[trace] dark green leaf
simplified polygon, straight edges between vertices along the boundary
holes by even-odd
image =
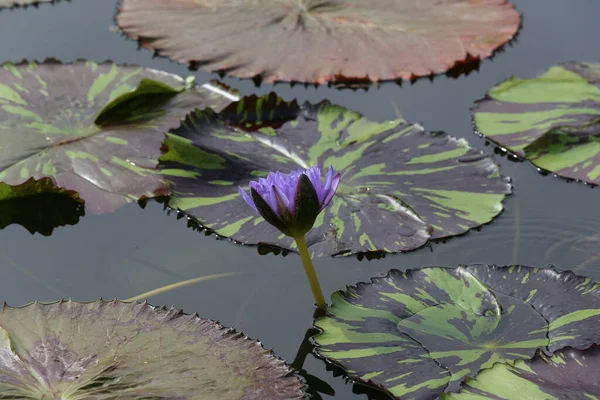
[[[218,115],[209,110],[190,114],[181,127],[171,132],[165,143],[166,152],[161,159],[161,167],[170,170],[173,194],[170,205],[184,211],[218,234],[246,244],[267,243],[288,249],[292,248],[292,241],[265,222],[244,203],[237,191],[237,186],[247,187],[248,182],[273,171],[289,172],[300,167],[306,168],[317,164],[326,169],[331,165],[342,174],[341,183],[331,203],[317,218],[314,229],[308,233],[307,241],[315,255],[335,255],[377,251],[394,252],[408,251],[422,246],[430,237],[441,238],[462,234],[492,220],[502,209],[502,200],[510,191],[510,185],[491,158],[472,148],[463,139],[459,140],[442,133],[428,133],[421,127],[402,120],[373,122],[352,111],[324,102],[317,105],[288,103],[272,94],[261,98],[249,97],[230,105]]]
[[[220,109],[231,101],[221,89],[211,90],[212,86],[186,88],[186,83],[178,76],[136,66],[118,65],[108,61],[101,64],[79,61],[68,65],[50,59],[43,63],[3,64],[0,70],[0,181],[16,188],[29,179],[51,178],[57,187],[78,193],[89,211],[96,213],[110,212],[123,205],[141,198],[167,194],[169,189],[156,166],[165,132],[179,125],[185,114],[194,109],[210,106]]]
[[[476,103],[473,111],[476,128],[490,140],[514,153],[520,157],[525,158],[541,169],[553,172],[561,176],[594,184],[600,184],[600,64],[592,64],[569,62],[551,68],[538,77],[531,79],[510,78],[491,90],[486,98]]]
[[[118,25],[129,37],[173,60],[198,66],[210,71],[222,71],[241,78],[260,76],[265,82],[290,81],[321,83],[340,80],[359,81],[377,81],[401,78],[407,79],[445,72],[458,64],[486,58],[515,35],[520,25],[520,15],[510,3],[504,0],[310,0],[287,1],[275,0],[247,1],[184,0],[122,0],[116,19]]]
[[[440,396],[442,400],[485,400],[489,399],[502,400],[596,400],[600,398],[600,347],[594,346],[584,351],[570,348],[559,351],[551,357],[543,355],[538,356],[529,361],[518,360],[514,366],[503,364],[496,364],[490,369],[483,371],[473,379],[468,379],[459,393]]]
[[[143,78],[134,90],[123,94],[108,103],[98,114],[95,120],[95,124],[101,127],[105,127],[111,125],[117,125],[126,124],[131,121],[135,123],[139,114],[143,109],[146,113],[158,109],[185,89],[175,89],[161,82],[146,78]]]
[[[342,292],[334,292],[327,316],[316,319],[315,324],[322,332],[314,337],[317,354],[343,368],[352,379],[383,389],[398,399],[436,399],[442,392],[457,392],[464,377],[475,377],[480,370],[490,368],[496,363],[512,364],[518,359],[530,359],[540,350],[547,354],[566,346],[583,349],[600,342],[600,286],[589,279],[567,272],[559,273],[553,269],[538,269],[521,266],[500,267],[483,265],[472,265],[455,269],[435,267],[404,271],[391,270],[384,278],[373,278],[370,284],[361,283]]]
[[[132,400],[165,399],[211,400],[232,399],[262,400],[267,399],[303,399],[303,382],[278,358],[259,343],[214,322],[173,309],[151,307],[147,304],[100,300],[92,303],[65,301],[49,304],[34,303],[24,307],[14,308],[5,305],[0,313],[0,399],[84,399],[105,400],[128,399]]]

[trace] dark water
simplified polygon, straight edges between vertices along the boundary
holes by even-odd
[[[150,202],[144,210],[134,203],[106,216],[87,215],[76,225],[56,229],[51,236],[32,235],[20,226],[12,225],[0,231],[0,299],[12,305],[21,305],[37,299],[47,301],[67,297],[83,301],[103,298],[127,298],[152,289],[193,277],[229,271],[242,272],[237,276],[186,287],[150,298],[151,304],[170,305],[214,319],[259,338],[282,357],[292,362],[313,316],[312,298],[298,256],[259,256],[254,249],[241,247],[197,233],[186,227],[185,221],[167,215],[159,204]],[[600,248],[597,241],[585,239],[600,233],[600,189],[541,175],[530,164],[513,162],[496,155],[503,174],[513,178],[514,194],[505,200],[505,210],[493,223],[462,237],[409,253],[369,262],[353,259],[317,259],[316,266],[325,294],[394,268],[404,269],[432,265],[453,266],[470,263],[516,263],[540,266],[554,264],[561,269],[576,269],[580,273],[600,281]],[[472,133],[469,106],[492,86],[512,74],[531,78],[553,64],[570,60],[600,62],[600,3],[596,0],[546,0],[542,2],[520,0],[513,2],[524,15],[523,28],[517,40],[490,60],[483,61],[478,72],[455,79],[440,77],[431,82],[426,79],[402,86],[387,84],[367,92],[277,85],[275,89],[283,98],[316,101],[324,99],[357,110],[374,120],[394,119],[399,110],[408,121],[421,122],[428,130],[444,130],[492,154],[494,149]],[[137,51],[137,44],[110,30],[116,2],[112,0],[75,0],[41,7],[0,12],[0,62],[53,57],[66,61],[82,58],[98,61],[109,59],[123,63],[133,63],[186,76],[190,74],[186,67],[153,57],[151,51]],[[356,396],[342,378],[334,378],[322,362],[309,355],[303,368],[333,386],[336,399],[366,399],[364,395]],[[250,81],[224,79],[226,83],[238,89],[244,94],[269,92],[274,88],[268,84],[256,89]],[[194,72],[199,83],[217,77],[203,72]]]

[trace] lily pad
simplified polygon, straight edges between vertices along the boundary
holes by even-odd
[[[51,235],[54,229],[61,226],[78,224],[80,217],[84,216],[85,212],[82,202],[78,200],[78,195],[74,192],[70,192],[56,188],[49,177],[38,181],[31,179],[22,184],[18,189],[5,184],[0,183],[0,230],[12,224],[20,224],[32,234],[39,233],[45,236]],[[32,195],[23,196],[23,193],[29,191]]]
[[[543,400],[576,399],[587,400],[600,398],[600,347],[594,346],[584,351],[570,348],[559,351],[550,358],[544,355],[538,356],[530,361],[518,360],[514,366],[502,364],[496,364],[493,368],[483,371],[473,379],[467,379],[460,393],[441,396],[441,400],[486,400],[492,398],[498,400]]]
[[[123,205],[141,198],[168,194],[168,187],[156,168],[164,133],[178,125],[189,110],[210,106],[219,109],[230,103],[233,96],[224,96],[225,91],[212,85],[200,87],[187,83],[179,76],[131,65],[120,65],[110,62],[98,63],[79,61],[67,65],[48,59],[45,63],[25,62],[19,64],[5,63],[0,70],[0,182],[13,186],[13,198],[26,180],[49,178],[59,188],[78,193],[89,211],[96,213],[110,212]]]
[[[385,277],[373,278],[370,283],[361,283],[332,295],[332,304],[326,316],[316,319],[314,326],[322,331],[313,338],[318,355],[344,369],[347,375],[356,381],[382,389],[396,398],[425,400],[438,398],[442,393],[457,392],[463,379],[474,376],[497,363],[512,364],[521,359],[532,359],[539,350],[548,355],[567,345],[581,350],[600,342],[600,285],[587,278],[568,272],[522,266],[505,266],[472,265],[456,268],[433,267],[406,271],[391,270]]]
[[[474,107],[473,112],[476,129],[496,144],[531,162],[542,170],[549,171],[563,177],[582,181],[596,185],[600,185],[600,64],[569,62],[550,68],[540,76],[530,79],[510,78],[492,89],[484,99],[477,102]]]
[[[371,122],[357,113],[325,101],[316,105],[286,102],[273,94],[260,98],[252,96],[232,104],[218,114],[210,110],[194,112],[187,117],[182,126],[170,132],[165,143],[166,153],[161,158],[161,167],[178,176],[169,176],[173,193],[169,204],[195,218],[204,226],[220,235],[245,244],[264,243],[292,250],[292,241],[251,211],[244,203],[237,190],[238,185],[247,188],[249,181],[273,171],[286,172],[315,165],[327,168],[331,165],[342,174],[341,182],[331,203],[319,216],[312,231],[307,234],[307,243],[315,255],[335,255],[371,252],[404,252],[420,247],[431,238],[437,239],[461,234],[490,221],[502,210],[502,199],[512,191],[508,179],[499,175],[499,168],[490,157],[468,146],[467,142],[439,132],[429,133],[419,125],[400,120],[381,122]]]
[[[91,303],[65,301],[49,304],[34,303],[24,307],[14,308],[5,305],[0,312],[0,391],[2,398],[92,399],[97,400],[130,399],[204,399],[303,399],[303,383],[282,360],[253,340],[211,321],[173,309],[152,307],[146,303],[129,303],[101,300]]]
[[[19,7],[33,5],[37,5],[41,3],[53,3],[56,1],[60,1],[58,0],[0,0],[0,8],[15,7]]]
[[[488,57],[498,48],[515,36],[520,24],[520,15],[506,0],[419,0],[284,0],[238,1],[190,0],[122,0],[116,19],[118,25],[129,37],[139,41],[142,46],[156,51],[175,61],[201,67],[209,71],[221,71],[240,78],[260,76],[264,82],[287,81],[319,83],[344,80],[376,81],[412,78],[445,72],[458,64]]]

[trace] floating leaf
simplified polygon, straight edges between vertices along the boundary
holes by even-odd
[[[133,400],[152,399],[290,399],[303,398],[302,390],[303,384],[282,361],[255,341],[211,321],[173,309],[151,307],[147,304],[100,300],[93,303],[66,301],[49,304],[35,303],[21,308],[3,307],[0,313],[0,398],[94,399],[98,400],[129,399]]]
[[[168,150],[161,160],[161,167],[178,176],[171,176],[173,195],[169,204],[198,219],[201,224],[219,234],[246,244],[266,243],[288,249],[292,247],[292,241],[249,210],[238,193],[237,186],[247,187],[249,181],[273,171],[288,172],[299,167],[306,168],[313,165],[330,166],[342,173],[342,179],[332,203],[320,214],[312,231],[307,234],[307,244],[316,255],[350,254],[375,251],[398,252],[411,250],[422,246],[430,237],[442,238],[460,234],[488,222],[502,210],[502,200],[510,191],[510,186],[491,158],[468,146],[466,142],[441,133],[428,133],[421,126],[401,120],[373,122],[352,111],[324,102],[316,105],[288,103],[273,94],[261,98],[249,97],[229,106],[219,114],[207,110],[190,114],[181,126],[168,135],[165,146]],[[428,225],[434,226],[432,236]]]
[[[33,5],[37,5],[41,3],[53,3],[56,1],[60,1],[58,0],[0,0],[0,8],[15,7],[19,7]]]
[[[490,369],[483,371],[473,379],[468,379],[459,393],[440,396],[442,400],[485,400],[489,399],[504,400],[534,400],[585,399],[590,400],[600,398],[600,347],[594,346],[584,351],[568,348],[555,353],[551,358],[541,355],[530,361],[519,360],[513,366],[502,364],[496,364]]]
[[[515,35],[521,22],[518,12],[506,0],[421,0],[417,2],[405,0],[285,0],[242,1],[186,0],[122,0],[116,19],[119,26],[129,37],[140,41],[141,45],[154,50],[176,61],[202,67],[209,71],[221,71],[240,78],[262,77],[265,82],[292,81],[321,83],[339,80],[381,81],[400,78],[407,79],[445,72],[458,64],[486,58]]]
[[[49,177],[58,188],[77,192],[89,211],[96,213],[110,212],[123,205],[141,198],[167,194],[168,189],[156,166],[165,132],[179,125],[185,114],[194,109],[210,106],[219,109],[230,102],[231,98],[221,95],[222,89],[210,90],[211,86],[186,88],[186,82],[178,76],[137,66],[119,65],[107,61],[101,64],[80,61],[70,64],[63,64],[49,60],[43,63],[3,64],[0,73],[0,182],[15,186],[15,190],[31,177],[37,180]]]
[[[495,267],[491,268],[485,265],[472,265],[467,268],[484,284],[496,291],[528,303],[550,323],[548,334],[551,343],[545,351],[548,355],[562,348],[569,346],[579,349],[585,349],[594,344],[600,344],[600,333],[596,328],[600,323],[600,285],[589,278],[577,275],[569,271],[559,272],[553,268],[540,269],[528,267]]]
[[[326,316],[316,320],[314,325],[323,331],[314,337],[317,354],[343,368],[352,379],[384,390],[396,398],[425,400],[438,398],[442,392],[457,392],[464,377],[475,377],[480,370],[492,367],[496,362],[512,364],[519,359],[531,359],[540,348],[547,355],[566,346],[583,349],[600,342],[600,285],[570,272],[559,273],[553,269],[538,269],[522,266],[501,267],[482,265],[453,268],[434,267],[402,272],[393,269],[385,277],[373,278],[371,283],[362,283],[332,295],[332,304]]]
[[[491,141],[528,160],[541,169],[555,173],[563,177],[579,180],[596,185],[600,184],[600,64],[592,64],[569,62],[548,69],[544,74],[532,79],[510,78],[492,89],[485,99],[479,101],[475,104],[473,112],[476,128]]]
[[[78,200],[78,194],[56,188],[49,177],[38,181],[30,179],[17,188],[1,183],[0,184],[0,230],[12,224],[20,224],[32,234],[38,232],[46,236],[51,235],[55,227],[78,224],[80,217],[84,216],[85,212],[82,202]]]

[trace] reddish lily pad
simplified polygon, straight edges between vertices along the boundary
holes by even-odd
[[[101,300],[91,303],[65,301],[49,304],[36,303],[18,308],[4,306],[0,312],[0,398],[113,400],[172,399],[204,400],[233,399],[258,400],[303,399],[303,383],[281,359],[262,347],[260,343],[212,321],[174,309],[153,307],[145,303],[129,303]]]
[[[183,79],[175,75],[131,65],[120,65],[110,62],[99,63],[79,61],[66,65],[51,59],[43,63],[3,64],[0,70],[0,182],[13,186],[12,198],[28,179],[50,178],[57,187],[78,193],[89,211],[96,213],[110,212],[123,205],[141,198],[168,194],[168,188],[156,166],[165,132],[179,125],[185,114],[194,109],[210,106],[220,109],[232,101],[220,92],[211,90],[211,86],[188,85]],[[32,194],[28,187],[21,195]]]
[[[262,77],[264,82],[291,81],[320,83],[339,80],[366,80],[375,81],[412,78],[445,72],[460,63],[486,58],[515,35],[520,23],[520,15],[507,0],[272,0],[251,1],[178,0],[123,0],[116,18],[118,25],[130,37],[140,41],[141,45],[179,62],[200,66],[209,71],[221,71],[240,78]]]

